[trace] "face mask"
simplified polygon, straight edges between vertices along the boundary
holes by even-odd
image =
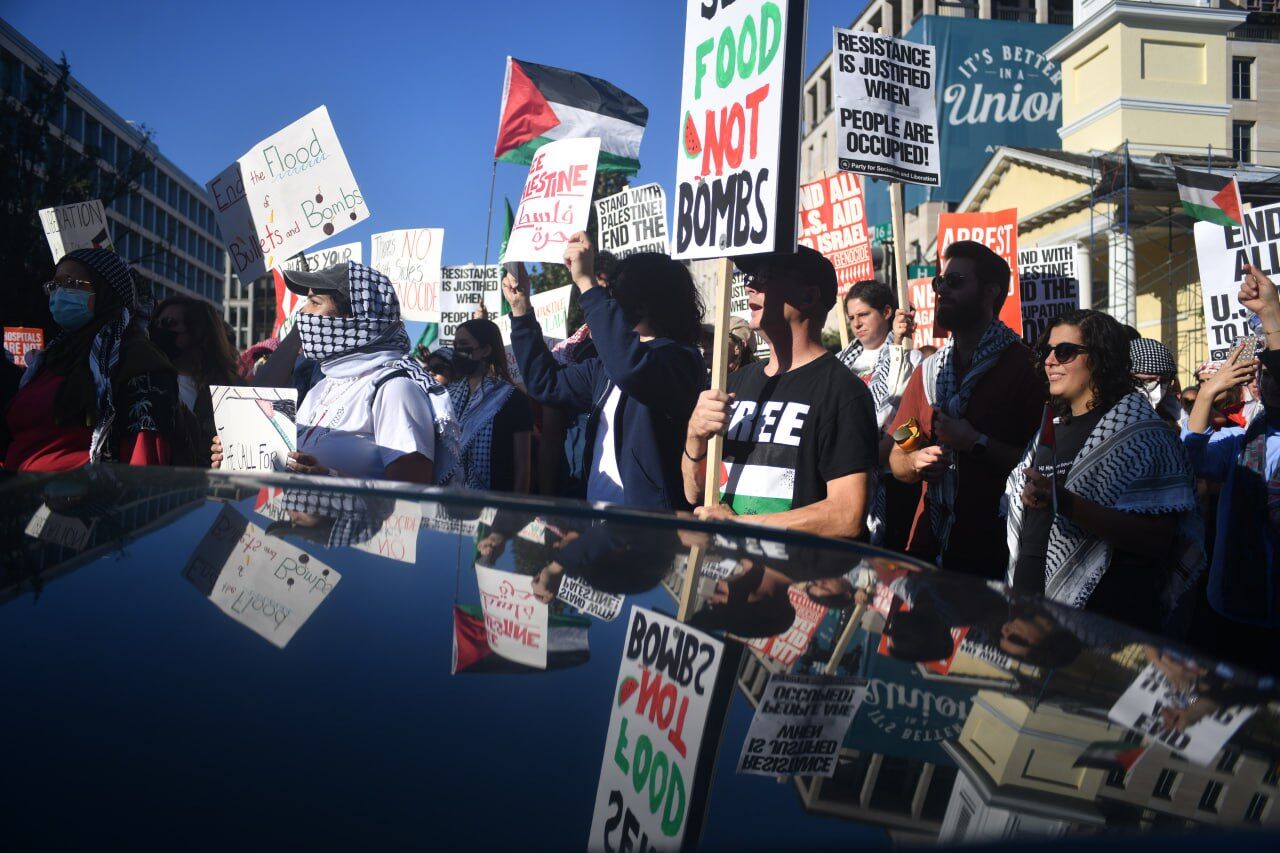
[[[1182,414],[1182,409],[1179,401],[1175,395],[1171,393],[1170,384],[1167,380],[1158,379],[1144,382],[1143,387],[1149,401],[1154,409],[1163,417],[1170,420],[1178,420]]]
[[[150,336],[152,341],[171,361],[181,355],[181,351],[177,348],[177,332],[167,328],[157,327],[151,330]]]
[[[455,353],[453,360],[452,365],[456,374],[460,376],[469,376],[473,375],[482,363],[469,356]]]
[[[73,331],[83,327],[93,319],[93,312],[89,304],[92,294],[85,291],[59,288],[50,296],[50,311],[56,323],[66,330]]]

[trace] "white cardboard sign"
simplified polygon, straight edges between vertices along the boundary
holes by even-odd
[[[416,563],[418,534],[422,524],[423,508],[419,501],[396,499],[391,515],[383,521],[382,525],[373,537],[363,542],[352,544],[354,548],[373,555],[412,565]]]
[[[562,578],[557,596],[560,600],[582,612],[605,621],[613,621],[619,614],[625,599],[620,595],[598,591],[581,579],[567,575]]]
[[[867,691],[865,683],[849,677],[806,676],[775,673],[770,676],[742,747],[736,772],[755,775],[829,777],[834,775],[841,743]]]
[[[326,108],[321,106],[259,143],[206,184],[221,234],[226,244],[232,269],[243,282],[252,281],[291,257],[368,218],[369,211],[344,154]]]
[[[587,228],[600,146],[599,138],[568,138],[546,144],[535,153],[516,214],[503,261],[561,263],[570,236]]]
[[[297,449],[297,428],[296,424],[297,392],[295,388],[275,388],[211,385],[215,426],[223,445],[223,457],[220,470],[239,473],[261,473],[286,470],[288,454]]]
[[[83,248],[100,248],[115,251],[110,234],[110,227],[102,201],[96,199],[82,202],[39,210],[39,217],[55,263],[61,260],[67,253]]]
[[[531,577],[475,565],[485,625],[487,642],[494,653],[518,663],[541,669],[547,667],[549,607],[534,596]]]
[[[358,242],[340,244],[304,253],[285,259],[278,265],[280,269],[307,272],[320,270],[351,261],[363,263],[362,243]]]
[[[439,315],[439,289],[442,273],[442,256],[444,228],[414,228],[377,233],[371,236],[371,266],[384,274],[391,280],[399,302],[402,320],[437,323]]]
[[[1249,311],[1238,302],[1238,290],[1245,276],[1244,265],[1252,264],[1274,279],[1280,274],[1280,203],[1252,209],[1243,213],[1244,223],[1239,227],[1225,227],[1209,222],[1196,222],[1193,228],[1201,283],[1206,339],[1209,350],[1209,361],[1224,361],[1237,340],[1251,333],[1248,326]]]
[[[595,202],[600,249],[609,252],[619,259],[641,252],[669,253],[666,218],[666,196],[660,184],[653,183],[627,189],[617,194],[600,199]]]

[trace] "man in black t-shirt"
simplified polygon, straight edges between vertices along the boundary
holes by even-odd
[[[728,392],[704,391],[691,418],[682,463],[687,500],[696,505],[703,501],[707,444],[712,434],[726,434],[723,468],[719,473],[721,505],[695,509],[701,518],[741,518],[758,523],[834,537],[857,537],[863,533],[870,486],[877,459],[878,430],[870,391],[821,346],[822,323],[837,299],[836,277],[831,262],[815,251],[802,246],[797,253],[750,256],[734,262],[747,275],[745,286],[751,315],[750,326],[771,342],[770,361],[749,365],[729,376]]]

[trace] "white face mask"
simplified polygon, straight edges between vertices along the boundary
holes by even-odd
[[[1171,391],[1172,381],[1158,379],[1144,382],[1142,386],[1152,406],[1162,417],[1172,420],[1178,420],[1182,412],[1177,396]]]

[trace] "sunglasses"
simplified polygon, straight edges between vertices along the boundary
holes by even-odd
[[[1083,352],[1087,352],[1088,348],[1079,344],[1064,342],[1053,346],[1042,344],[1036,347],[1035,352],[1038,361],[1045,363],[1052,352],[1058,364],[1067,365]]]
[[[967,282],[967,278],[963,275],[952,273],[948,273],[934,277],[932,281],[932,288],[935,293],[940,293],[944,290],[950,290],[955,291],[964,287]]]
[[[42,285],[42,289],[47,296],[52,295],[56,290],[64,288],[81,291],[94,292],[94,286],[92,282],[76,279],[68,279],[64,281],[48,281]]]

